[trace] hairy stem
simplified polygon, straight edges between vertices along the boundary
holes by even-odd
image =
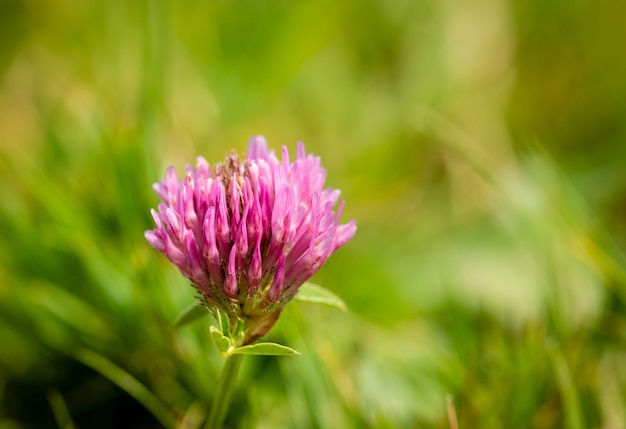
[[[221,429],[229,404],[231,395],[234,388],[243,356],[244,355],[235,354],[227,357],[220,377],[211,410],[209,418],[207,422],[206,429]]]

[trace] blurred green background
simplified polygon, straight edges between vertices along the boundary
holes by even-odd
[[[626,57],[624,53],[626,3],[612,0],[547,2],[536,0],[363,0],[302,2],[245,0],[100,2],[0,0],[0,428],[202,427],[223,361],[209,338],[209,320],[174,330],[171,326],[178,313],[193,301],[194,291],[167,260],[144,241],[143,231],[153,226],[148,210],[159,202],[150,187],[173,164],[180,171],[199,154],[216,163],[233,148],[244,153],[249,136],[263,133],[275,149],[303,140],[328,170],[328,185],[341,189],[347,202],[344,219],[357,219],[358,233],[313,279],[344,298],[351,312],[292,302],[269,337],[304,353],[292,358],[248,357],[244,364],[226,426],[237,428],[457,428],[506,428],[622,428],[626,426],[626,224]]]

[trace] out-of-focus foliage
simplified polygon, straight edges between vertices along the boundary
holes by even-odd
[[[298,357],[246,357],[227,423],[232,428],[447,428],[454,413],[461,428],[626,427],[626,274],[624,270],[626,179],[626,60],[621,43],[626,37],[626,3],[605,0],[563,2],[480,0],[266,2],[262,1],[170,1],[104,2],[3,0],[0,11],[0,428],[56,427],[202,427],[223,360],[211,341],[208,320],[173,329],[177,314],[193,302],[194,291],[173,267],[144,241],[143,231],[152,226],[148,209],[158,202],[150,187],[171,163],[179,169],[200,154],[216,163],[233,148],[244,152],[248,137],[262,132],[275,149],[302,139],[327,167],[329,185],[344,190],[345,219],[356,218],[359,230],[353,241],[331,258],[314,280],[343,297],[351,312],[300,302],[290,304],[268,339],[301,351]]]

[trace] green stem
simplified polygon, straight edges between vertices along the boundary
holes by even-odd
[[[239,354],[235,354],[227,357],[220,377],[212,406],[210,415],[207,424],[206,429],[221,429],[228,407],[230,401],[230,397],[234,388],[243,356]]]

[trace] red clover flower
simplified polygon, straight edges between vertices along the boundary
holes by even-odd
[[[303,142],[298,143],[295,162],[291,162],[287,148],[283,145],[281,162],[268,147],[264,137],[256,136],[250,140],[247,157],[243,162],[234,152],[212,170],[204,158],[198,156],[196,169],[188,165],[184,177],[179,180],[173,166],[167,169],[166,178],[152,186],[163,202],[151,213],[157,228],[144,232],[150,245],[165,255],[197,289],[204,304],[211,311],[222,311],[228,316],[231,325],[243,323],[243,335],[239,345],[251,344],[266,333],[276,322],[285,304],[293,298],[301,285],[321,267],[330,255],[352,238],[356,231],[355,222],[338,223],[345,203],[340,203],[335,214],[334,208],[341,191],[324,187],[326,174],[320,163],[320,158],[306,153]]]

